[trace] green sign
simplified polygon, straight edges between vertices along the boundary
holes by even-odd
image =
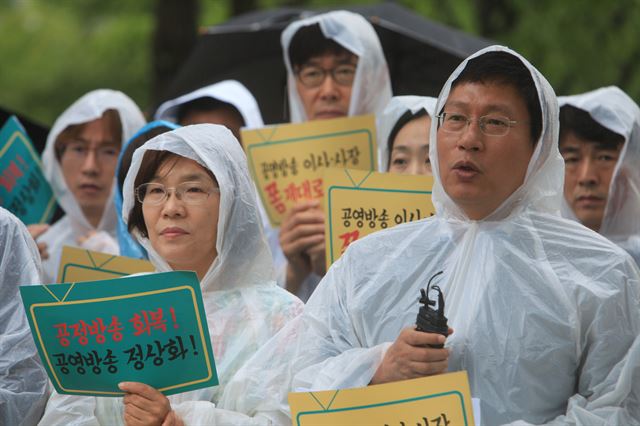
[[[35,150],[24,129],[15,116],[11,116],[0,130],[0,205],[10,211],[26,224],[43,223],[50,220],[55,210],[55,199],[51,188],[43,174],[39,156]]]
[[[176,271],[106,280],[42,286],[22,286],[20,290],[33,334],[42,361],[57,392],[63,394],[103,396],[122,396],[123,392],[116,386],[123,381],[143,382],[168,395],[217,385],[218,381],[198,279],[194,272]]]

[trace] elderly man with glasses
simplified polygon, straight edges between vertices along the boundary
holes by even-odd
[[[380,42],[372,26],[361,16],[347,11],[335,11],[294,22],[285,29],[282,35],[284,58],[288,73],[288,98],[292,123],[382,112],[391,97],[391,85],[387,66]],[[280,245],[287,259],[286,272],[282,271],[279,281],[284,282],[287,289],[306,301],[325,272],[324,215],[317,201],[307,201],[294,206],[282,223],[280,230]]]

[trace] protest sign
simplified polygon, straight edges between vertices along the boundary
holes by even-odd
[[[114,279],[133,274],[145,272],[152,272],[156,269],[149,261],[137,259],[97,252],[70,246],[64,246],[62,250],[61,259],[58,271],[58,282],[63,283]]]
[[[198,278],[193,272],[175,271],[109,280],[63,284],[21,286],[20,291],[36,345],[46,370],[57,392],[63,394],[103,396],[123,396],[117,384],[123,381],[134,381],[146,383],[167,395],[217,385],[218,382]]]
[[[51,188],[43,174],[40,159],[24,129],[15,116],[11,116],[0,130],[0,205],[10,211],[26,224],[44,223],[50,220],[55,210],[56,202]]]
[[[403,175],[344,169],[340,170],[327,170],[324,175],[325,207],[326,216],[325,227],[325,244],[327,268],[340,257],[349,244],[371,233],[400,224],[429,217],[436,213],[430,198],[434,179],[430,176]]]
[[[393,426],[411,425],[430,426],[474,426],[472,405],[467,374],[463,371],[360,388],[326,391],[288,393],[293,426],[366,425]]]
[[[375,170],[377,163],[375,120],[373,115],[313,121],[307,123],[275,125],[253,130],[242,130],[242,141],[247,154],[249,169],[257,185],[259,193],[272,225],[279,226],[285,213],[298,201],[323,198],[322,172],[328,168],[349,168],[367,170]]]

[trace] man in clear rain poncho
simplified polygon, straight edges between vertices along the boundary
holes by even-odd
[[[387,65],[380,42],[372,25],[361,15],[345,11],[334,11],[293,22],[282,33],[281,40],[287,73],[288,98],[291,122],[296,123],[340,117],[380,113],[391,98],[391,84]],[[280,229],[280,245],[289,263],[279,279],[288,289],[306,301],[325,272],[324,217],[318,200],[301,202],[294,206],[284,219]]]
[[[221,424],[228,424],[244,416],[218,409],[218,401],[231,377],[262,345],[289,321],[300,313],[303,303],[275,283],[271,255],[263,234],[255,196],[255,191],[240,144],[228,129],[220,125],[203,124],[183,127],[157,136],[136,150],[123,189],[124,200],[122,214],[136,240],[144,247],[157,271],[194,270],[198,275],[220,385],[164,397],[154,389],[133,395],[168,405],[174,418],[165,417],[163,425],[209,425],[213,419],[221,419]],[[118,425],[124,423],[124,416],[136,402],[124,403],[122,398],[99,398],[57,394],[53,391],[41,425]],[[154,184],[154,193],[163,192],[165,197],[158,203],[140,201],[150,189],[139,189]],[[193,194],[203,194],[209,190],[197,203]]]
[[[116,239],[116,213],[113,202],[115,181],[114,176],[121,144],[126,141],[146,122],[140,110],[132,100],[121,92],[105,89],[101,89],[87,93],[70,106],[55,122],[48,136],[42,159],[45,176],[51,185],[58,202],[66,215],[49,228],[37,241],[46,244],[49,256],[43,260],[44,278],[45,283],[53,283],[56,279],[62,247],[67,245],[119,254]]]
[[[560,151],[565,160],[565,195],[566,203],[563,215],[577,220],[624,248],[640,265],[640,107],[619,88],[612,86],[573,96],[559,97],[560,113]]]
[[[0,298],[1,302],[0,307],[0,425],[34,425],[39,419],[46,404],[48,380],[34,344],[19,292],[19,285],[41,284],[41,268],[38,251],[30,235],[22,222],[6,210],[0,207]]]
[[[280,411],[282,425],[288,421],[287,392],[297,390],[323,390],[358,387],[460,370],[468,371],[472,397],[480,399],[482,424],[537,423],[599,425],[640,423],[640,332],[639,270],[629,255],[608,240],[577,223],[560,217],[564,163],[558,151],[558,109],[554,92],[542,75],[522,57],[504,47],[492,46],[472,55],[453,72],[438,98],[439,123],[432,123],[430,153],[435,181],[433,195],[437,216],[380,231],[352,244],[328,272],[304,308],[304,312],[264,346],[227,387],[222,403],[228,408],[253,415]],[[420,291],[437,272],[444,271],[436,281],[444,294],[451,329],[444,350],[424,346],[445,341],[444,336],[415,331]]]

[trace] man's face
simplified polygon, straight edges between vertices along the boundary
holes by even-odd
[[[560,140],[560,151],[565,161],[565,178],[564,193],[566,200],[581,223],[595,231],[600,229],[606,205],[611,179],[621,151],[622,143],[614,146],[580,138],[570,131]]]
[[[349,108],[352,90],[352,86],[358,60],[356,56],[350,53],[345,53],[338,55],[331,53],[326,53],[321,55],[313,57],[303,65],[295,70],[296,76],[296,89],[302,102],[308,121],[348,116]],[[304,80],[320,80],[318,84],[303,84]],[[322,73],[324,73],[324,79],[322,79]]]
[[[470,219],[477,220],[484,218],[495,210],[523,183],[527,168],[534,148],[531,140],[529,123],[530,117],[524,100],[515,88],[510,85],[494,83],[462,83],[457,85],[451,92],[444,107],[444,113],[465,116],[473,121],[456,132],[448,132],[440,125],[437,134],[440,176],[444,189],[457,205],[461,207]],[[478,119],[487,116],[489,120],[504,118],[515,121],[504,136],[487,135],[481,131]]]
[[[63,149],[60,159],[61,169],[67,185],[90,222],[96,225],[101,217],[112,188],[115,171],[120,150],[120,135],[113,135],[108,116],[103,117],[84,124],[77,136],[58,142],[62,144]]]

